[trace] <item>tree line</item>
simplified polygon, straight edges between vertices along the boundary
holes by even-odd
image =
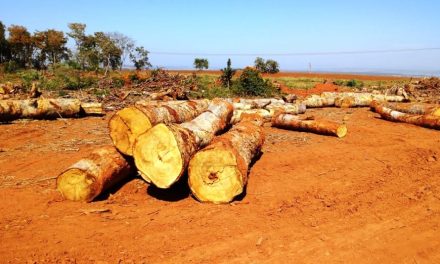
[[[86,24],[78,23],[72,23],[68,24],[69,32],[65,33],[62,31],[51,29],[30,33],[26,27],[19,25],[11,25],[7,28],[0,20],[0,64],[3,64],[6,71],[12,71],[23,68],[27,69],[32,68],[39,70],[48,68],[49,66],[64,62],[73,67],[83,70],[93,70],[104,69],[106,74],[109,70],[122,69],[123,62],[128,58],[132,61],[137,70],[139,69],[151,67],[148,57],[149,52],[143,46],[136,46],[134,41],[129,37],[121,33],[115,32],[95,32],[92,34],[86,34]],[[66,46],[69,38],[75,41],[75,48],[73,51]]]

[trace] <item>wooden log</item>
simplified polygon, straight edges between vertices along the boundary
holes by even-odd
[[[242,193],[248,180],[248,174],[249,166],[252,160],[259,152],[264,142],[263,121],[259,116],[245,114],[242,121],[235,125],[226,133],[214,139],[213,142],[203,149],[196,153],[189,163],[188,172],[188,177],[189,186],[194,196],[201,202],[210,202],[218,204],[231,202],[236,196]]]
[[[180,178],[184,172],[192,155],[200,148],[209,144],[216,134],[224,129],[229,123],[232,116],[233,108],[231,104],[225,101],[219,100],[213,100],[206,111],[201,114],[191,121],[179,125],[175,124],[166,125],[164,124],[158,124],[137,138],[134,144],[133,151],[133,155],[136,166],[139,171],[141,176],[147,181],[151,182],[156,186],[160,188],[168,188]]]
[[[270,122],[275,113],[281,112],[293,114],[301,114],[305,113],[306,109],[306,105],[301,103],[299,104],[292,104],[286,103],[282,105],[272,104],[267,105],[264,109],[256,108],[258,109],[238,110],[234,110],[234,113],[230,123],[235,124],[240,122],[243,114],[254,114],[262,117],[265,122]]]
[[[133,106],[125,108],[115,113],[109,122],[110,137],[117,149],[126,155],[133,156],[133,145],[136,138],[147,131],[153,126],[160,123],[170,124],[173,123],[181,123],[192,119],[200,114],[207,109],[209,102],[208,100],[198,100],[196,101],[186,101],[178,103],[151,105],[137,104]]]
[[[81,108],[82,112],[86,115],[103,115],[105,114],[102,106],[102,103],[92,102],[90,103],[81,103]]]
[[[393,110],[405,113],[412,114],[421,115],[428,114],[436,116],[440,116],[440,106],[438,105],[432,105],[416,103],[395,103],[393,104],[384,104],[383,106],[387,107]]]
[[[306,98],[303,102],[307,108],[328,107],[334,106],[343,108],[356,107],[368,107],[373,100],[383,101],[390,102],[404,102],[409,101],[404,96],[392,95],[387,95],[368,93],[344,92],[324,92],[320,95],[312,95]]]
[[[387,107],[383,105],[377,101],[373,101],[370,106],[371,110],[379,114],[383,119],[395,122],[402,122],[439,130],[440,128],[440,117],[431,114],[419,115],[409,114],[397,111]]]
[[[10,121],[18,119],[50,119],[76,117],[80,116],[81,106],[81,101],[76,99],[45,99],[39,98],[41,99],[13,100],[0,100],[0,122]]]
[[[272,124],[273,128],[274,127],[293,130],[309,132],[326,135],[332,135],[341,138],[345,136],[347,132],[347,128],[344,124],[340,124],[335,122],[324,120],[314,120],[302,119],[301,117],[294,115],[281,113],[273,117]]]
[[[57,188],[61,193],[65,199],[76,201],[83,201],[90,202],[100,194],[107,190],[122,180],[128,177],[131,169],[130,163],[126,161],[124,157],[112,146],[106,146],[93,151],[90,155],[74,164],[58,176],[57,181]]]

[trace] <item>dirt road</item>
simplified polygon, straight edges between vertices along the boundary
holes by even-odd
[[[149,186],[139,178],[135,178],[113,190],[113,194],[89,204],[63,201],[55,189],[55,176],[97,146],[111,144],[107,132],[107,117],[49,121],[22,122],[0,126],[0,258],[3,263],[45,262],[84,263],[100,261],[104,263],[282,263],[440,263],[440,132],[406,124],[397,124],[379,119],[367,109],[335,109],[328,108],[307,111],[316,116],[323,116],[336,121],[346,120],[349,131],[347,137],[343,139],[265,127],[267,138],[262,155],[252,168],[246,195],[229,205],[214,205],[197,203],[190,195],[184,182],[170,191],[161,191]]]

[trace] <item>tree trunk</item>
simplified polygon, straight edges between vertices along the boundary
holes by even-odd
[[[301,114],[305,113],[306,109],[305,104],[296,104],[286,103],[281,105],[277,104],[270,104],[263,108],[252,108],[242,107],[247,105],[241,105],[241,107],[245,110],[235,109],[230,123],[234,124],[239,123],[243,114],[254,114],[258,115],[263,118],[264,121],[270,122],[272,118],[276,113],[280,112],[292,114]]]
[[[272,126],[275,127],[294,130],[301,131],[310,132],[320,134],[329,135],[333,135],[341,138],[345,136],[347,132],[347,129],[345,125],[330,121],[324,120],[312,120],[302,119],[299,117],[294,115],[281,113],[275,116],[272,121]]]
[[[232,202],[233,198],[242,193],[247,183],[249,165],[259,152],[264,142],[264,132],[262,126],[263,122],[260,117],[250,120],[251,116],[248,115],[226,133],[214,139],[212,143],[194,155],[189,164],[188,171],[188,180],[190,188],[194,196],[201,202],[224,203]]]
[[[395,122],[402,122],[424,127],[440,130],[440,117],[434,115],[428,114],[422,115],[418,115],[403,113],[384,106],[377,101],[373,101],[370,106],[371,110],[375,111],[377,113],[384,119]]]
[[[155,105],[151,105],[138,103],[134,106],[125,108],[115,113],[109,122],[110,137],[118,150],[127,155],[132,156],[133,154],[133,145],[136,138],[147,131],[153,126],[160,123],[170,124],[173,123],[181,123],[192,119],[200,114],[207,109],[209,102],[208,100],[198,100],[196,101],[187,101],[179,103],[175,103]]]
[[[330,107],[334,106],[343,108],[356,107],[368,107],[373,100],[392,102],[403,102],[408,101],[405,97],[401,96],[393,95],[386,95],[367,93],[343,92],[342,93],[334,92],[324,92],[320,95],[312,95],[306,98],[303,102],[307,108],[326,107]]]
[[[72,117],[76,117],[80,114],[81,108],[81,104],[80,100],[74,99],[43,99],[16,100],[0,100],[0,122],[10,121],[18,119],[54,119],[62,117],[65,118]]]
[[[231,104],[227,102],[219,100],[213,100],[206,111],[201,114],[191,121],[178,125],[173,124],[169,125],[161,124],[157,125],[138,137],[134,144],[133,151],[133,155],[137,169],[145,180],[151,182],[159,188],[168,188],[179,179],[184,172],[192,155],[200,148],[209,144],[214,137],[216,133],[223,130],[229,123],[232,116],[233,109]]]
[[[98,103],[95,102],[91,103],[81,103],[81,107],[83,114],[88,115],[103,115],[105,114],[102,107],[102,103]]]
[[[388,104],[382,105],[396,111],[403,112],[403,113],[421,115],[428,114],[436,116],[440,116],[440,106],[438,105],[417,104],[405,103],[397,103],[393,104]]]
[[[120,153],[112,146],[108,146],[97,149],[86,158],[80,160],[58,176],[57,181],[57,188],[61,193],[65,199],[76,201],[85,201],[90,202],[100,194],[107,190],[115,184],[128,177],[131,169],[130,165]]]

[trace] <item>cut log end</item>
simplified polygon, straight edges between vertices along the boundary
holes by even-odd
[[[189,166],[189,173],[192,177],[189,177],[189,185],[195,197],[202,202],[223,203],[227,203],[232,201],[234,197],[242,193],[244,185],[242,181],[243,177],[241,174],[236,157],[233,152],[227,149],[220,149],[216,148],[198,152],[192,159]]]
[[[96,179],[84,171],[74,168],[73,168],[66,171],[59,176],[57,180],[57,189],[63,196],[66,199],[74,201],[88,201],[92,200],[95,196],[94,189],[92,186]]]
[[[440,117],[440,107],[437,108],[430,114],[434,116]]]
[[[346,136],[348,130],[347,129],[346,125],[344,124],[342,125],[341,125],[337,128],[336,133],[337,137],[342,138]]]
[[[152,181],[158,188],[169,188],[180,176],[183,169],[183,159],[176,139],[174,134],[169,127],[163,124],[158,124],[137,138],[136,142],[133,149],[133,154],[136,166],[141,173],[139,174],[147,181]]]
[[[131,156],[133,155],[133,145],[136,138],[140,135],[145,132],[152,127],[152,125],[148,117],[138,109],[135,107],[129,107],[123,109],[119,111],[110,119],[109,124],[110,132],[110,136],[116,148],[124,154]]]

